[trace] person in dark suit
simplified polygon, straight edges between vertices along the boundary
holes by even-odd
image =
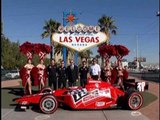
[[[49,87],[53,88],[52,87],[52,84],[54,88],[52,89],[56,90],[57,88],[57,66],[55,65],[55,61],[56,60],[52,59],[50,64],[47,68],[48,74],[48,83]]]
[[[76,85],[76,81],[78,78],[78,67],[74,64],[74,60],[72,58],[70,61],[70,64],[67,68],[67,69],[68,83],[69,87],[75,86]]]
[[[82,87],[86,87],[85,86],[87,83],[87,76],[89,72],[89,69],[86,65],[86,61],[82,61],[82,65],[79,69],[80,79],[80,84]]]
[[[57,73],[58,71],[58,88],[66,88],[67,72],[67,70],[64,64],[64,62],[62,59],[61,64],[58,68]]]

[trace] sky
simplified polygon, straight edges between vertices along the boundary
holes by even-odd
[[[47,21],[51,18],[63,24],[63,11],[72,11],[77,13],[78,18],[78,22],[88,25],[98,25],[98,20],[102,15],[111,16],[115,20],[115,24],[117,27],[117,35],[112,35],[110,40],[111,44],[125,45],[130,51],[129,55],[123,57],[129,61],[133,61],[134,57],[136,57],[136,50],[138,47],[138,57],[146,57],[146,63],[159,63],[159,17],[156,15],[159,10],[159,0],[2,0],[2,5],[1,3],[2,8],[1,23],[3,23],[3,31],[4,35],[12,41],[15,42],[19,41],[21,45],[26,41],[37,43],[44,43],[49,44],[49,38],[43,39],[40,37],[43,32],[43,27],[46,21]],[[97,47],[90,49],[93,51],[94,55],[98,54],[97,51]]]

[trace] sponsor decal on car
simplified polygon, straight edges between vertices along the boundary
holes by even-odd
[[[105,90],[100,90],[99,92],[99,96],[104,96],[108,98],[111,98],[111,93],[110,89],[103,89]]]
[[[29,104],[28,103],[28,101],[24,101],[20,104],[25,105]]]
[[[103,101],[99,102],[96,102],[96,106],[98,107],[103,106],[105,106],[105,102]]]
[[[107,98],[111,98],[111,94],[110,89],[104,89],[102,90],[96,89],[92,91],[89,93],[89,94],[84,97],[83,97],[82,101],[84,104],[88,104],[87,103],[92,101],[98,98],[107,97]]]
[[[79,102],[82,98],[88,94],[87,90],[85,88],[83,89],[79,89],[70,91],[70,93],[73,99],[74,104],[75,103]]]
[[[70,91],[71,96],[75,105],[76,105],[81,102],[86,105],[90,103],[95,102],[94,100],[104,98],[102,97],[111,98],[111,94],[110,89],[106,89],[98,90],[100,89],[95,89],[89,92],[88,93],[86,89],[80,89],[82,90],[78,89],[76,90],[74,90]],[[101,103],[96,103],[99,104]]]
[[[145,82],[138,82],[137,85],[137,89],[139,92],[143,92],[145,89]]]

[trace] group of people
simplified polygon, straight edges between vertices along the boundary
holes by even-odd
[[[117,66],[117,64],[116,64],[112,67],[108,64],[102,69],[101,74],[101,78],[102,80],[107,82],[113,85],[117,85],[118,86],[123,90],[124,90],[124,86],[123,83],[126,79],[127,81],[128,75],[127,66],[122,67],[122,63],[120,61]]]
[[[72,58],[70,61],[70,65],[67,67],[65,67],[63,59],[61,62],[59,67],[58,68],[55,64],[55,60],[53,59],[52,58],[51,63],[47,68],[48,72],[48,82],[49,87],[54,88],[52,89],[57,89],[56,85],[57,86],[58,84],[58,88],[66,88],[66,84],[68,79],[68,86],[71,87],[76,86],[76,82],[80,79],[80,85],[84,88],[87,83],[87,79],[90,75],[94,80],[100,80],[100,76],[101,70],[100,66],[95,62],[97,62],[96,59],[93,59],[93,63],[90,68],[87,66],[86,61],[82,61],[82,63],[80,67],[78,69],[78,66],[74,64],[74,60]]]
[[[40,59],[40,63],[36,66],[33,65],[30,58],[29,60],[28,58],[27,63],[23,68],[22,66],[22,69],[20,71],[20,76],[22,80],[22,85],[24,88],[25,95],[26,94],[32,94],[32,85],[37,86],[39,86],[40,91],[44,86],[45,88],[47,77],[47,70],[44,64],[44,60],[42,59]]]
[[[55,61],[56,60],[52,59],[50,64],[51,65],[47,66],[48,74],[48,83],[49,87],[53,88],[54,90],[57,89],[57,85],[59,89],[60,88],[66,88],[66,84],[68,79],[68,86],[71,87],[76,85],[76,81],[77,81],[79,77],[79,73],[78,66],[74,64],[74,60],[72,58],[70,61],[70,65],[67,67],[65,67],[65,64],[63,60],[61,61],[60,66],[56,66]],[[84,74],[86,74],[85,76],[85,80],[83,80],[82,79],[81,85],[84,86],[84,81],[86,81],[87,78],[88,68],[85,66],[87,71],[82,75],[81,73],[81,78],[84,79]],[[84,60],[83,63],[85,65],[84,63],[86,62]],[[82,72],[84,72],[83,70]]]
[[[22,83],[26,90],[28,90],[28,94],[32,94],[32,85],[33,85],[37,86],[38,84],[40,90],[44,87],[46,86],[46,80],[48,80],[48,86],[55,90],[59,88],[66,88],[68,82],[68,87],[71,87],[76,86],[76,82],[80,79],[80,85],[84,88],[87,83],[87,78],[90,77],[94,80],[102,80],[107,82],[111,84],[115,84],[115,83],[121,87],[123,90],[123,80],[126,79],[127,79],[127,70],[126,70],[120,65],[119,65],[114,68],[113,69],[110,65],[106,65],[102,70],[99,64],[97,64],[97,61],[95,57],[92,61],[92,65],[88,66],[87,67],[86,61],[82,61],[82,63],[80,67],[78,69],[78,66],[74,64],[74,60],[72,58],[70,61],[70,65],[66,67],[65,68],[65,64],[63,60],[61,61],[59,66],[57,66],[54,59],[51,60],[49,65],[47,66],[44,65],[44,63],[43,59],[39,61],[41,62],[36,66],[32,65],[31,60],[28,60],[28,62],[24,67],[26,71],[26,76],[24,77],[28,79],[22,79]]]

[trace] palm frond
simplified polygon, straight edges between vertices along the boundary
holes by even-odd
[[[48,33],[50,32],[44,31],[41,35],[42,38],[46,38],[49,37],[50,34]]]
[[[98,25],[101,27],[101,31],[104,32],[109,35],[109,33],[114,34],[115,35],[117,27],[114,25],[115,21],[115,20],[112,19],[112,17],[104,15],[98,20]]]
[[[52,19],[47,20],[49,21],[45,21],[45,25],[43,27],[44,32],[41,34],[42,38],[48,37],[52,35],[51,34],[57,31],[59,26],[62,25],[60,23]]]

